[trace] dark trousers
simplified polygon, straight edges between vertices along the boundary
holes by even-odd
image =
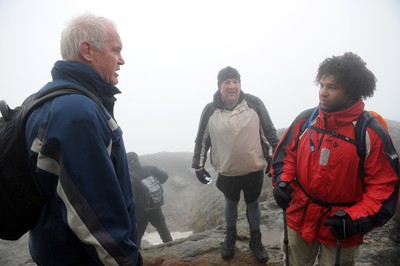
[[[393,216],[393,220],[395,228],[396,229],[392,232],[396,234],[397,234],[399,239],[400,239],[400,203],[399,201],[395,215]]]
[[[146,230],[148,223],[155,227],[163,243],[169,242],[173,240],[170,233],[165,221],[165,218],[160,207],[157,209],[146,212],[142,210],[136,209],[137,229],[137,245],[139,249],[141,246],[141,241]]]

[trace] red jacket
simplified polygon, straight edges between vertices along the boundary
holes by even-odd
[[[330,232],[330,228],[322,224],[339,209],[344,209],[353,220],[359,220],[368,231],[375,227],[381,222],[385,223],[395,213],[398,196],[398,178],[395,170],[399,163],[398,156],[393,148],[385,148],[381,139],[375,131],[368,127],[366,141],[369,142],[370,151],[367,155],[364,165],[364,177],[359,177],[360,173],[358,167],[360,158],[357,154],[357,146],[340,138],[312,130],[306,130],[299,140],[295,148],[300,127],[308,117],[300,114],[286,132],[280,141],[273,157],[273,185],[280,181],[289,182],[293,190],[293,198],[287,211],[287,223],[289,227],[297,231],[307,242],[315,241],[332,246],[336,245],[336,240]],[[342,112],[327,113],[320,110],[314,126],[333,131],[354,139],[354,126],[353,121],[357,121],[364,108],[364,104],[361,100]],[[354,246],[363,243],[363,235],[359,234],[342,241],[343,246]],[[300,184],[308,194],[322,202],[337,203],[347,203],[351,206],[323,206],[312,201],[299,186]],[[312,151],[312,146],[316,148]]]

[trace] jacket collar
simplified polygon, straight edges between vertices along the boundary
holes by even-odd
[[[319,110],[319,117],[324,121],[323,123],[325,127],[329,129],[333,129],[339,126],[341,126],[345,124],[351,123],[354,121],[356,121],[363,111],[365,106],[364,102],[361,99],[355,103],[351,106],[344,110],[336,112],[325,112],[320,109]]]
[[[56,62],[51,72],[54,81],[58,79],[70,81],[78,84],[86,88],[93,93],[99,97],[102,102],[104,106],[111,114],[113,117],[113,110],[116,99],[114,95],[122,92],[118,88],[110,83],[104,80],[104,78],[96,71],[88,65],[73,61],[60,61],[62,60]]]
[[[213,98],[213,102],[216,108],[220,109],[224,109],[225,107],[225,106],[222,100],[221,94],[219,90],[218,90],[214,93]],[[239,99],[237,104],[240,104],[243,100],[245,96],[244,92],[241,90],[240,92]]]

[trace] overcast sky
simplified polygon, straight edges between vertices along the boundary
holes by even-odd
[[[377,90],[374,97],[366,101],[367,109],[376,110],[387,119],[400,121],[400,88],[398,79],[400,72],[400,1],[396,0],[241,0],[198,0],[121,1],[83,0],[0,0],[0,76],[3,81],[0,87],[0,99],[5,99],[11,107],[19,105],[26,96],[38,90],[51,79],[50,72],[54,62],[61,59],[59,48],[60,33],[66,22],[71,16],[87,11],[110,18],[117,24],[124,47],[122,52],[125,62],[120,71],[118,88],[123,92],[117,96],[115,116],[123,131],[127,151],[136,151],[139,155],[160,152],[193,151],[194,141],[201,112],[217,89],[217,74],[220,69],[229,65],[238,69],[242,77],[242,91],[256,95],[263,100],[277,129],[287,128],[300,111],[318,105],[318,88],[313,84],[318,66],[325,58],[351,51],[362,57],[378,79]]]

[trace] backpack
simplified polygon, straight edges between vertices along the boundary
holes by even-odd
[[[159,208],[164,204],[163,193],[163,189],[158,179],[152,176],[148,176],[140,181],[144,195],[144,208],[146,212]]]
[[[49,200],[50,195],[41,195],[35,186],[32,177],[31,169],[27,155],[27,149],[25,141],[25,125],[28,118],[32,111],[46,102],[58,96],[75,93],[83,94],[90,98],[94,101],[104,110],[98,98],[91,93],[86,89],[70,85],[62,85],[51,88],[40,94],[33,94],[26,99],[22,104],[14,109],[10,109],[4,100],[0,100],[0,111],[2,115],[0,118],[0,221],[0,238],[7,240],[17,240],[28,231],[35,226],[41,214],[43,208]]]
[[[380,137],[383,143],[385,151],[395,151],[395,149],[385,126],[381,121],[376,119],[376,114],[371,113],[368,111],[364,110],[357,120],[352,123],[355,125],[354,139],[343,135],[336,132],[313,126],[318,116],[318,107],[307,110],[302,114],[307,118],[301,126],[294,146],[293,146],[292,151],[296,150],[301,136],[308,130],[308,135],[311,145],[312,152],[315,148],[311,140],[311,136],[310,131],[313,130],[339,138],[355,145],[357,149],[357,154],[360,159],[358,169],[360,177],[364,177],[364,163],[370,148],[370,141],[368,136],[367,138],[367,127],[369,127],[375,131]],[[325,202],[312,197],[302,186],[297,180],[296,182],[300,189],[304,192],[306,196],[319,205],[329,207],[334,205],[337,206],[352,206],[355,202]],[[386,152],[386,154],[390,161],[393,168],[400,180],[400,168],[398,156],[397,154],[390,154]],[[384,132],[388,134],[383,134]]]

